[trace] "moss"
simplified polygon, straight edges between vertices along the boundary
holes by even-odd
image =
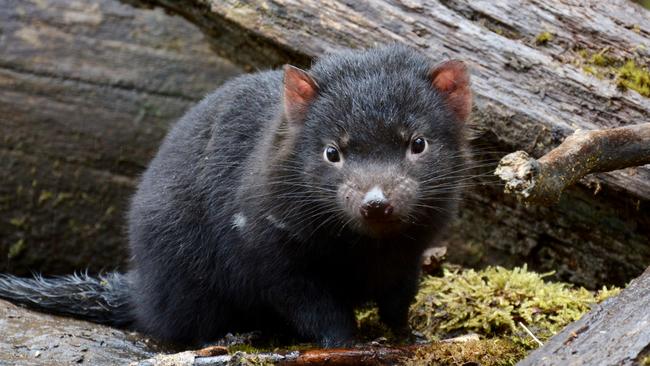
[[[650,0],[633,0],[634,2],[639,4],[644,7],[648,9],[650,9]]]
[[[598,291],[595,295],[595,299],[597,303],[600,303],[609,298],[618,295],[621,291],[621,289],[617,287],[612,287],[608,289],[606,286],[603,286],[601,290]]]
[[[22,216],[20,217],[15,217],[10,219],[9,222],[12,225],[20,229],[20,228],[24,228],[26,225],[27,220],[27,216]]]
[[[242,352],[237,352],[232,355],[232,359],[228,363],[228,365],[239,366],[270,366],[276,364],[270,360],[264,359],[256,355]]]
[[[487,336],[517,335],[521,330],[517,323],[522,322],[541,339],[547,339],[569,323],[578,319],[594,304],[618,291],[604,289],[597,295],[583,288],[574,288],[567,284],[554,282],[547,282],[543,279],[553,273],[539,274],[529,271],[525,267],[509,270],[499,267],[489,267],[481,271],[468,270],[460,271],[446,271],[443,278],[427,277],[423,279],[421,289],[411,310],[410,321],[413,328],[432,339],[461,333],[474,332]]]
[[[474,340],[462,343],[454,343],[436,342],[429,346],[418,351],[414,357],[406,362],[407,365],[467,365],[476,364],[484,366],[509,365],[513,365],[526,355],[526,351],[519,345],[507,339],[495,339]]]
[[[615,59],[609,56],[608,56],[606,52],[600,51],[602,52],[597,53],[592,56],[591,57],[589,61],[590,63],[596,66],[602,67],[606,67],[614,65],[617,61]]]
[[[371,341],[382,337],[393,340],[393,336],[389,328],[383,324],[380,320],[377,308],[373,305],[368,306],[357,310],[355,315],[357,320],[359,340],[362,341]]]
[[[641,362],[641,365],[646,366],[650,366],[650,356],[646,356]]]
[[[53,206],[56,207],[62,203],[72,198],[73,198],[73,194],[68,192],[59,192],[54,202]]]
[[[650,97],[650,72],[648,69],[636,64],[635,60],[627,60],[617,71],[617,80],[619,87],[626,89],[631,89],[646,97]]]
[[[584,72],[602,79],[608,79],[613,80],[620,89],[625,90],[631,89],[646,97],[650,97],[650,70],[646,67],[642,66],[642,62],[638,63],[634,58],[618,58],[610,55],[606,49],[590,55],[589,51],[580,49],[577,53],[581,60],[578,60],[581,65]]]
[[[544,31],[537,35],[535,39],[535,43],[538,45],[545,45],[554,39],[554,35],[548,31]]]
[[[19,240],[10,246],[9,250],[7,255],[8,259],[12,259],[18,256],[24,251],[25,247],[25,243],[24,239],[19,239]]]
[[[273,337],[273,338],[250,340],[244,340],[240,343],[238,343],[227,345],[229,354],[243,353],[246,354],[271,353],[284,352],[301,351],[318,348],[318,345],[310,343],[297,343],[287,344],[287,340],[283,340]]]
[[[237,344],[228,347],[228,351],[230,354],[234,354],[238,352],[249,353],[247,354],[256,353],[260,353],[266,351],[267,351],[267,349],[254,347],[253,345],[247,344]]]
[[[50,191],[45,190],[41,191],[38,200],[38,204],[39,206],[43,204],[52,198],[54,195],[55,194]]]
[[[551,273],[540,274],[529,271],[524,267],[510,270],[499,267],[489,267],[480,271],[445,268],[443,277],[424,276],[414,304],[411,308],[409,320],[412,329],[434,343],[416,354],[410,363],[438,365],[477,363],[483,365],[513,365],[538,345],[519,327],[519,322],[525,324],[538,338],[545,340],[571,322],[581,317],[592,305],[618,293],[619,289],[603,289],[595,293],[563,283],[544,281]],[[391,334],[380,323],[376,308],[359,309],[356,314],[363,339],[372,339],[383,336],[391,340]],[[461,343],[441,342],[440,339],[461,335],[477,332],[482,339]]]

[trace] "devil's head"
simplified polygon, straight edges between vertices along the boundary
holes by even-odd
[[[367,51],[351,51],[329,56],[316,63],[309,72],[290,66],[284,68],[282,124],[278,146],[287,150],[287,158],[279,165],[285,169],[286,190],[295,193],[286,197],[300,207],[295,209],[303,216],[294,221],[321,225],[333,229],[346,227],[371,236],[390,235],[409,225],[426,225],[437,217],[449,215],[457,199],[459,181],[464,174],[464,123],[471,109],[471,97],[468,71],[461,61],[448,61],[435,65],[425,57],[405,47],[389,46]]]

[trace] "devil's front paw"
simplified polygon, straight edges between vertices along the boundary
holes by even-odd
[[[346,332],[344,333],[339,333],[321,337],[319,341],[320,346],[324,348],[344,348],[353,346],[355,343],[353,337]]]
[[[404,325],[397,327],[391,327],[391,331],[395,339],[398,343],[409,344],[417,342],[417,337],[412,331],[408,325]]]

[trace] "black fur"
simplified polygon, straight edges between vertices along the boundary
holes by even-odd
[[[353,308],[371,300],[378,304],[381,318],[395,330],[405,330],[408,308],[417,288],[421,254],[445,228],[453,214],[459,189],[457,183],[464,166],[462,124],[445,105],[444,98],[430,84],[431,61],[411,50],[397,45],[364,51],[347,51],[319,59],[309,72],[318,85],[318,93],[300,124],[289,122],[282,109],[283,72],[272,71],[243,76],[226,83],[189,112],[173,127],[142,179],[129,212],[129,236],[132,253],[132,282],[119,290],[118,308],[123,310],[127,291],[136,328],[158,338],[184,343],[208,342],[228,332],[254,330],[289,331],[332,347],[352,340],[355,327]],[[360,193],[375,183],[391,187],[396,207],[400,210],[399,223],[390,223],[390,230],[370,228],[356,215]],[[52,286],[40,278],[35,286],[22,284],[14,293],[7,290],[18,285],[14,278],[6,277],[0,284],[0,296],[15,299],[23,294],[43,307],[59,309],[59,304],[48,300],[57,290],[46,291],[45,296],[35,295]],[[427,154],[412,162],[405,158],[411,136],[416,133],[426,137],[430,146]],[[323,160],[323,150],[329,142],[343,144],[344,166],[337,168]],[[77,297],[60,302],[73,309]],[[92,287],[101,293],[107,289],[96,282]],[[107,313],[90,319],[106,322]],[[92,310],[68,312],[82,316]],[[99,304],[112,303],[100,298]]]
[[[129,299],[129,285],[125,274],[113,273],[98,276],[97,278],[89,276],[85,273],[48,278],[37,275],[32,278],[27,279],[5,274],[0,274],[0,298],[10,299],[14,302],[24,304],[34,308],[63,315],[68,315],[102,324],[124,327],[130,326],[133,321],[133,313]]]

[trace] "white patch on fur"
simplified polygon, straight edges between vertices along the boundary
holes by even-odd
[[[275,216],[271,215],[269,215],[265,218],[269,221],[277,228],[282,230],[286,229],[286,224],[278,220]]]
[[[383,193],[383,192],[379,186],[374,186],[371,190],[366,193],[363,199],[364,204],[369,202],[376,201],[385,201],[386,199]]]
[[[246,225],[247,219],[241,212],[234,215],[233,216],[232,226],[235,228],[242,230]]]

